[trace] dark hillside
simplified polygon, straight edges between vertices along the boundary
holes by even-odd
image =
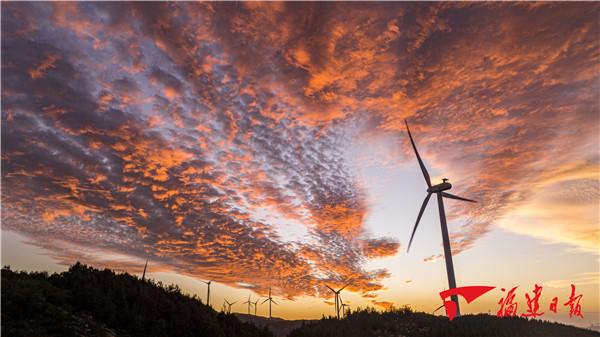
[[[313,322],[317,322],[317,320],[287,320],[275,317],[271,318],[261,316],[257,316],[240,313],[235,313],[236,317],[243,322],[247,322],[252,324],[260,328],[267,326],[269,330],[273,333],[275,337],[283,337],[287,336],[293,330],[305,324]]]
[[[446,317],[414,312],[407,309],[390,311],[381,313],[370,309],[354,311],[343,320],[329,319],[323,319],[315,323],[307,324],[291,332],[289,337],[376,337],[396,337],[400,336],[415,337],[536,337],[599,337],[600,333],[561,324],[520,318],[499,318],[489,315],[465,315],[450,322]]]
[[[460,337],[490,336],[497,337],[599,337],[600,333],[561,324],[518,318],[499,318],[488,315],[466,315],[451,322],[445,317],[416,312],[406,309],[383,312],[368,309],[355,311],[342,320],[324,319],[317,321],[288,321],[274,318],[270,319],[239,314],[242,321],[236,316],[216,312],[196,298],[183,294],[178,287],[148,280],[143,281],[129,274],[117,274],[109,270],[98,270],[76,263],[68,271],[58,274],[16,272],[6,268],[2,269],[2,285],[1,332],[3,336],[95,336],[151,336],[272,337],[273,335],[266,327],[272,327],[281,337],[291,330],[289,337],[399,337]]]
[[[257,337],[261,336],[268,337],[272,334],[251,324],[240,322],[235,316],[218,313],[200,302],[197,298],[184,295],[177,286],[168,286],[148,280],[143,281],[129,274],[116,274],[108,269],[100,271],[77,263],[67,271],[60,274],[14,272],[8,268],[2,269],[2,306],[1,315],[2,321],[1,332],[5,336],[161,336]]]

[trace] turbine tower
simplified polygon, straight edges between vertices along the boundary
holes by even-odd
[[[324,285],[333,292],[335,296],[335,306],[336,316],[338,320],[340,317],[340,292],[348,286],[351,284],[349,283],[346,284],[346,285],[339,289],[337,291],[327,285]]]
[[[254,303],[250,301],[250,294],[247,301],[242,303],[243,304],[248,304],[248,315],[250,315],[250,309],[252,303]]]
[[[144,281],[147,268],[148,263],[148,259],[147,257],[145,264],[142,277],[141,280]]]
[[[269,318],[272,318],[272,303],[273,303],[277,305],[279,304],[275,301],[273,299],[271,295],[271,288],[269,288],[269,295],[267,299],[260,304],[263,304],[268,301],[269,301]]]
[[[456,288],[456,283],[453,265],[451,249],[448,232],[444,207],[443,202],[443,198],[446,198],[465,201],[474,203],[476,201],[457,196],[444,191],[451,189],[452,185],[448,183],[448,179],[444,178],[442,183],[432,186],[430,177],[422,160],[418,152],[410,131],[407,120],[405,120],[407,131],[413,148],[428,188],[427,189],[427,193],[428,193],[423,202],[414,227],[412,232],[407,251],[409,251],[413,239],[420,220],[432,194],[435,193],[437,197],[443,243],[445,260],[449,287],[451,289]],[[455,302],[457,311],[455,316],[460,316],[459,304],[457,294],[450,297],[454,303]]]
[[[207,303],[206,301],[207,306],[210,306],[210,286],[212,282],[212,280],[208,280],[210,281],[201,281],[206,284],[207,284],[208,287],[207,292]]]

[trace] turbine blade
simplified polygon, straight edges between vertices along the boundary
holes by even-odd
[[[415,144],[413,139],[406,119],[405,118],[405,122],[409,136],[411,143],[419,163],[421,169],[425,179],[428,186],[429,187],[431,187],[431,182],[430,177],[422,160],[418,152]]]
[[[272,302],[273,303],[277,305],[279,304],[274,300],[271,300]]]
[[[324,285],[333,292],[335,293],[336,291],[332,288],[327,285]]]
[[[438,310],[444,307],[444,304],[441,305],[441,306],[436,309],[431,313],[434,313],[438,311]]]
[[[420,220],[423,214],[429,200],[432,194],[433,193],[429,193],[426,197],[423,202],[420,210],[414,227],[411,236],[407,250],[407,254],[409,252],[414,236]]]
[[[469,202],[476,203],[477,201],[461,197],[445,192],[442,192],[442,196],[453,199],[465,201]]]
[[[261,305],[268,301],[270,299],[268,298],[262,302]]]
[[[347,284],[340,289],[339,288],[338,293],[347,287],[352,283],[350,282],[347,283]]]

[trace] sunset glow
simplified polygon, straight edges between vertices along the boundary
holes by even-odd
[[[436,184],[449,177],[455,194],[477,200],[477,204],[445,201],[458,284],[512,288],[518,284],[520,299],[537,284],[544,284],[543,303],[553,296],[568,296],[572,282],[583,295],[584,319],[569,319],[564,310],[544,318],[584,326],[600,322],[600,105],[600,31],[597,4],[511,3],[239,3],[2,3],[2,263],[18,269],[61,271],[76,261],[141,274],[146,258],[150,259],[148,277],[175,283],[204,299],[207,286],[199,280],[214,280],[210,299],[218,307],[224,298],[266,297],[270,286],[279,304],[272,315],[287,318],[316,318],[333,313],[333,294],[324,286],[340,287],[352,280],[343,297],[352,306],[373,306],[379,309],[405,305],[429,312],[442,305],[438,293],[447,287],[436,200],[431,200],[408,255],[405,250],[427,188],[407,137],[404,120],[408,119],[418,148]],[[502,293],[496,289],[460,309],[465,312],[496,312]],[[259,315],[269,315],[265,306],[258,308]],[[246,312],[242,304],[231,309]]]

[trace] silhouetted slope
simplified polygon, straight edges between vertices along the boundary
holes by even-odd
[[[251,324],[240,322],[235,316],[216,312],[195,298],[182,294],[177,286],[167,286],[151,281],[142,281],[128,274],[116,274],[109,270],[100,271],[77,263],[66,272],[57,274],[14,272],[7,268],[2,269],[2,287],[1,330],[3,336],[161,336],[190,336],[235,337],[273,336],[269,331],[260,329]]]
[[[288,336],[289,332],[307,323],[313,322],[317,322],[317,320],[287,320],[275,317],[271,318],[261,316],[257,316],[240,313],[235,313],[236,317],[237,317],[243,322],[247,322],[252,324],[260,328],[268,327],[275,337],[283,337]]]
[[[420,337],[527,337],[589,337],[599,337],[600,333],[561,324],[516,318],[499,318],[488,315],[468,315],[457,318],[451,322],[447,318],[423,313],[416,313],[409,310],[396,310],[382,313],[368,309],[354,312],[343,320],[323,319],[315,323],[306,324],[290,333],[288,337],[389,337],[393,336]]]

